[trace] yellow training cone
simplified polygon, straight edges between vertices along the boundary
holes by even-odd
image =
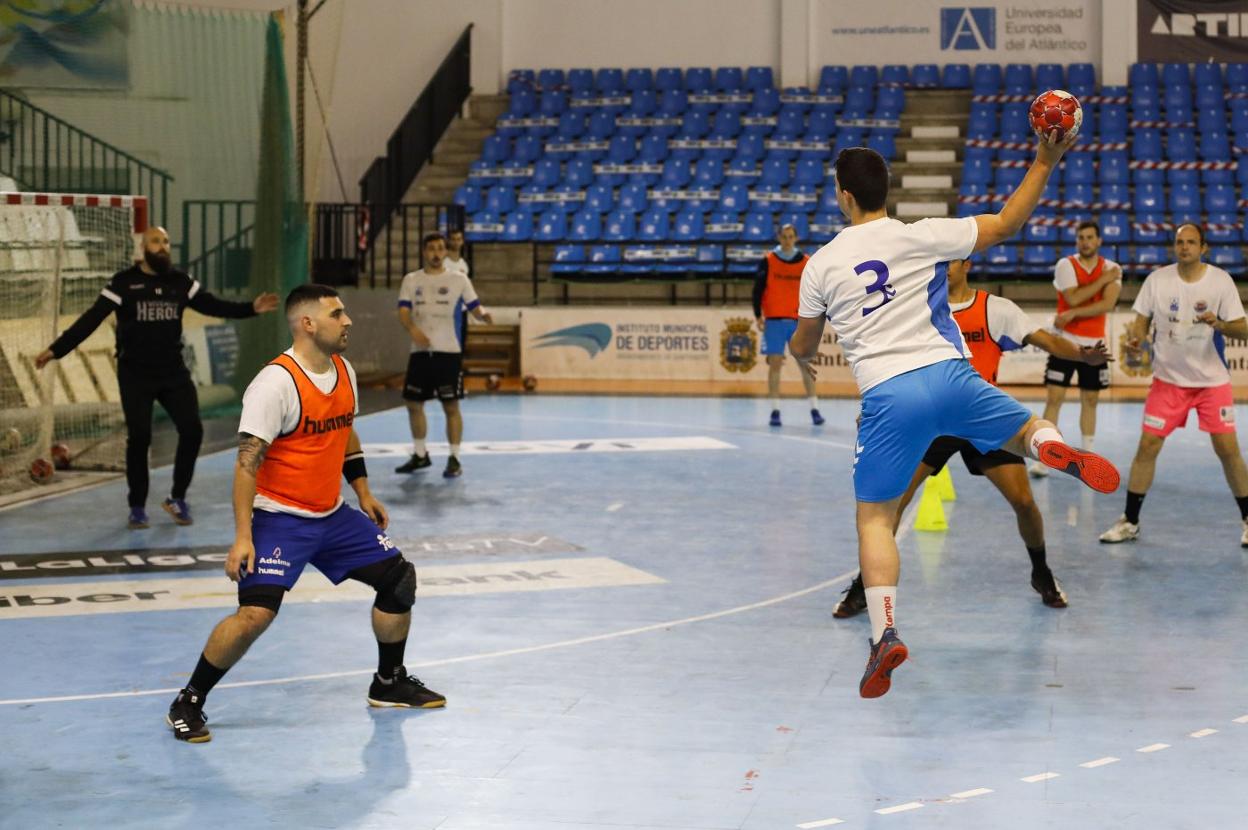
[[[940,532],[949,529],[941,501],[938,483],[930,477],[924,485],[918,506],[914,526],[916,531]]]
[[[956,493],[949,470],[949,468],[946,464],[933,478],[938,490],[941,501],[956,501]]]

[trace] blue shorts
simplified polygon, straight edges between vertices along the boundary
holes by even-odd
[[[310,518],[260,510],[253,511],[252,534],[256,555],[253,570],[239,582],[239,590],[260,585],[280,585],[288,590],[294,586],[306,565],[312,564],[335,584],[340,584],[355,569],[398,555],[400,551],[385,533],[363,512],[344,504],[331,515],[320,518]]]
[[[854,470],[855,497],[859,501],[884,503],[903,494],[930,445],[940,435],[967,439],[983,454],[1003,446],[1028,422],[1033,413],[985,380],[963,359],[951,359],[900,374],[866,391],[862,401],[862,420],[858,431]]]
[[[783,356],[793,335],[796,331],[798,321],[794,318],[767,318],[764,322],[763,342],[761,353],[765,355],[778,355]]]

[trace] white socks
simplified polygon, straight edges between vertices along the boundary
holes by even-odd
[[[894,626],[894,613],[896,598],[897,586],[879,586],[864,588],[866,601],[872,629],[871,643],[878,643],[885,629]]]
[[[780,408],[780,397],[771,397],[771,407],[773,411]]]
[[[1081,448],[1085,450],[1092,450],[1094,442],[1094,435],[1081,435]]]
[[[451,444],[449,448],[449,456],[457,458],[460,450],[460,444]]]
[[[1054,427],[1043,427],[1036,430],[1032,436],[1027,448],[1030,456],[1035,459],[1039,460],[1039,447],[1044,443],[1051,441],[1055,441],[1065,443],[1061,434]]]
[[[817,396],[812,396],[808,398],[809,408],[813,410],[814,409],[818,409],[818,400]]]
[[[423,456],[427,454],[426,443],[425,439],[413,439],[413,453],[419,456]]]

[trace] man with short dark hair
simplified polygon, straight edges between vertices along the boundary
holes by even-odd
[[[341,354],[346,350],[351,321],[336,290],[312,283],[294,288],[286,299],[286,314],[294,344],[260,371],[244,393],[233,485],[235,536],[225,564],[226,575],[238,584],[238,610],[215,626],[186,687],[175,697],[166,719],[178,740],[199,744],[211,740],[202,706],[207,695],[275,619],[286,592],[292,589],[309,563],[336,585],[350,578],[376,589],[371,617],[378,648],[378,666],[366,698],[374,707],[441,708],[446,699],[406,673],[403,662],[416,590],[416,571],[386,534],[388,519],[384,506],[371,495],[361,444],[353,425],[359,407],[355,371]],[[346,506],[340,494],[343,477],[358,496],[359,510]]]
[[[1188,222],[1176,230],[1174,246],[1176,262],[1153,271],[1145,280],[1131,310],[1136,314],[1129,328],[1128,352],[1138,357],[1152,325],[1152,380],[1144,407],[1141,437],[1131,466],[1124,515],[1099,537],[1102,543],[1134,542],[1139,537],[1141,505],[1153,481],[1156,460],[1169,434],[1185,426],[1192,410],[1197,411],[1199,428],[1208,434],[1242,518],[1241,546],[1248,547],[1248,473],[1238,444],[1231,379],[1225,355],[1225,338],[1248,339],[1248,321],[1234,281],[1225,270],[1201,260],[1207,248],[1202,227]]]
[[[768,391],[771,403],[770,426],[777,427],[782,425],[780,409],[780,383],[785,350],[797,324],[798,298],[801,275],[808,257],[797,245],[798,235],[794,224],[784,224],[777,230],[778,245],[763,258],[756,275],[753,291],[753,305],[757,325],[763,337],[762,353],[766,358],[768,369]],[[819,411],[814,375],[807,364],[799,362],[798,366],[810,408],[813,425],[822,425],[825,420]]]
[[[452,478],[462,475],[462,467],[458,458],[463,430],[459,401],[464,397],[462,373],[465,311],[484,322],[493,323],[493,317],[482,308],[471,282],[465,273],[446,268],[446,239],[441,233],[430,233],[422,239],[423,269],[404,275],[399,292],[398,318],[412,342],[402,398],[406,401],[414,451],[408,461],[396,468],[398,473],[409,473],[432,466],[426,445],[427,424],[424,402],[438,398],[446,418],[446,434],[450,449],[443,477]]]
[[[1057,313],[1054,320],[1054,332],[1079,346],[1091,346],[1106,339],[1107,313],[1115,308],[1122,286],[1122,271],[1116,263],[1099,255],[1101,240],[1099,225],[1090,219],[1079,223],[1076,230],[1076,254],[1061,259],[1055,264],[1053,285],[1057,291]],[[1043,418],[1056,423],[1067,390],[1077,374],[1081,408],[1080,417],[1081,445],[1085,450],[1093,447],[1096,424],[1096,412],[1100,391],[1109,387],[1110,373],[1107,365],[1095,366],[1069,360],[1052,353],[1047,362],[1044,382],[1048,393]],[[1035,461],[1028,470],[1033,477],[1047,477],[1049,468]]]
[[[459,271],[466,276],[470,276],[469,264],[463,254],[465,239],[463,230],[459,228],[453,228],[447,232],[446,241],[447,253],[443,263],[447,269]]]
[[[153,404],[158,401],[169,415],[178,433],[171,491],[161,506],[181,526],[194,522],[186,498],[203,435],[196,388],[182,357],[182,314],[187,307],[209,316],[240,319],[275,310],[279,299],[274,293],[262,293],[249,303],[226,301],[213,296],[193,277],[172,267],[169,236],[163,227],[150,227],[143,234],[143,260],[113,276],[96,301],[53,344],[34,359],[38,369],[76,349],[111,313],[117,313],[116,336],[117,378],[127,433],[125,460],[129,510],[127,525],[132,530],[150,527],[145,507],[149,488],[148,453],[152,437]]]
[[[860,562],[872,632],[870,655],[860,683],[860,697],[878,697],[889,691],[892,671],[909,656],[894,627],[899,560],[893,529],[899,501],[930,444],[941,434],[966,439],[981,453],[998,448],[1039,459],[1104,493],[1117,488],[1119,473],[1105,458],[1068,446],[1051,422],[1043,421],[978,375],[967,361],[967,348],[948,307],[945,263],[997,245],[1019,231],[1036,206],[1051,173],[1075,137],[1073,132],[1059,143],[1054,132],[1040,141],[1035,160],[999,213],[955,219],[925,219],[908,225],[887,216],[889,166],[877,152],[866,148],[843,149],[836,161],[836,199],[851,224],[810,258],[802,277],[800,319],[789,348],[800,362],[816,356],[826,320],[833,326],[862,394],[862,416],[855,449],[854,482]]]

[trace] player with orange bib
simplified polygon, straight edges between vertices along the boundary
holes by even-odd
[[[1122,287],[1122,274],[1120,266],[1099,254],[1102,241],[1098,223],[1084,220],[1076,228],[1076,254],[1061,259],[1055,264],[1053,285],[1057,291],[1057,313],[1054,320],[1054,333],[1080,346],[1089,346],[1106,340],[1107,313],[1115,309]],[[1100,392],[1110,385],[1110,372],[1106,366],[1093,366],[1054,355],[1049,358],[1045,373],[1047,396],[1043,418],[1056,423],[1067,391],[1076,375],[1080,396],[1080,425],[1082,448],[1092,450],[1096,427],[1096,413]],[[1046,477],[1049,468],[1037,462],[1030,467],[1032,477]]]
[[[439,708],[446,699],[406,673],[403,660],[417,585],[415,570],[385,533],[389,521],[384,507],[371,495],[360,440],[352,425],[358,412],[358,389],[354,370],[344,357],[351,322],[335,289],[313,284],[296,287],[286,298],[286,313],[295,343],[261,370],[245,391],[239,427],[240,441],[233,486],[235,537],[224,566],[228,577],[238,583],[238,610],[215,626],[189,682],[170,707],[167,721],[177,739],[197,743],[211,740],[203,709],[204,698],[274,620],[286,592],[294,586],[306,566],[311,563],[335,585],[351,578],[376,589],[371,621],[378,644],[379,664],[366,698],[373,707]],[[358,496],[359,510],[344,504],[339,479],[344,478]]]
[[[1002,354],[1032,344],[1056,357],[1094,367],[1104,366],[1109,358],[1103,342],[1083,347],[1034,325],[1028,315],[1010,300],[968,287],[967,277],[971,266],[970,260],[953,260],[948,265],[948,299],[953,318],[970,350],[970,364],[983,378],[995,386]],[[1019,531],[1032,564],[1031,584],[1047,607],[1067,608],[1067,597],[1048,566],[1042,515],[1036,504],[1022,458],[1002,449],[981,452],[965,439],[941,435],[927,450],[898,506],[894,528],[895,533],[906,508],[925,479],[939,472],[954,454],[960,454],[970,474],[988,478],[1009,503],[1016,514]],[[832,613],[839,618],[853,617],[867,608],[861,573],[857,575]]]
[[[809,257],[797,247],[798,235],[794,224],[783,224],[777,234],[778,245],[765,256],[756,275],[753,291],[753,304],[756,321],[763,338],[762,352],[768,365],[768,390],[771,404],[770,427],[782,426],[780,408],[780,389],[781,371],[789,341],[797,327],[801,275]],[[821,425],[826,421],[819,411],[814,374],[806,363],[798,363],[810,410],[812,424]]]

